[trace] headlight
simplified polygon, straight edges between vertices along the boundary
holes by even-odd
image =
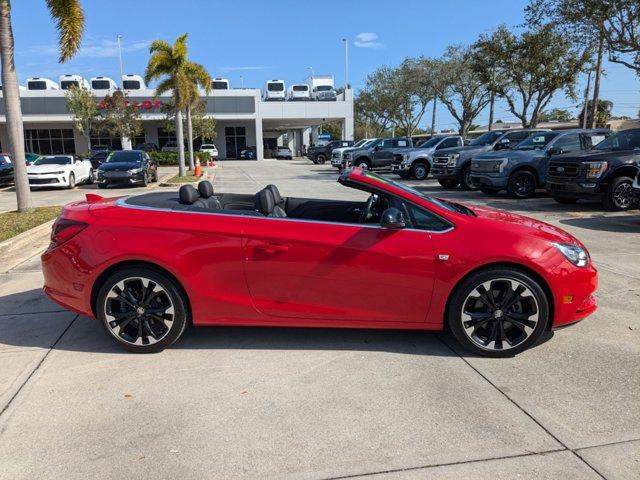
[[[497,160],[495,161],[493,167],[493,171],[496,172],[502,173],[503,172],[505,167],[508,165],[509,161],[507,158],[503,158],[505,159]]]
[[[604,161],[600,161],[596,162],[589,162],[586,164],[587,168],[587,175],[586,173],[587,178],[598,178],[607,170],[608,166],[608,162]]]
[[[448,166],[453,167],[455,167],[457,164],[458,160],[460,156],[459,154],[451,154],[453,155],[449,155],[449,157]]]
[[[589,256],[586,250],[577,245],[571,244],[567,244],[555,243],[554,245],[564,256],[568,260],[573,264],[579,267],[587,267],[589,260]]]
[[[143,172],[141,168],[138,168],[134,169],[128,170],[128,173],[132,175]]]

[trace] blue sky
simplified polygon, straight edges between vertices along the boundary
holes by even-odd
[[[488,33],[502,23],[512,27],[522,24],[525,0],[492,0],[483,2],[468,0],[453,2],[406,0],[397,4],[379,0],[306,2],[277,0],[229,2],[185,0],[124,1],[83,0],[87,19],[83,48],[76,57],[65,65],[57,64],[56,32],[47,12],[44,0],[12,1],[13,26],[16,43],[16,66],[21,83],[29,76],[46,76],[56,80],[61,73],[78,73],[84,76],[106,75],[118,79],[119,75],[116,35],[123,35],[124,73],[143,73],[148,57],[148,43],[158,37],[172,42],[180,33],[189,32],[190,58],[205,65],[212,75],[229,78],[233,86],[240,86],[242,75],[245,87],[261,87],[268,78],[281,78],[290,84],[304,80],[311,66],[316,74],[333,74],[338,85],[344,84],[344,47],[340,39],[349,39],[350,80],[356,90],[363,86],[367,74],[383,64],[396,65],[408,56],[439,56],[449,44],[471,44],[480,33]],[[615,114],[636,117],[640,108],[640,82],[634,73],[622,66],[607,65],[602,87],[602,96],[613,101]],[[551,105],[577,112],[576,103],[558,92]],[[446,111],[437,109],[437,129],[456,127],[454,121]],[[496,119],[515,120],[501,103],[496,109]],[[475,123],[487,123],[488,111],[482,113]],[[430,116],[423,123],[430,123]]]

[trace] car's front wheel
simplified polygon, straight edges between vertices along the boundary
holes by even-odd
[[[476,354],[492,357],[509,357],[521,352],[535,344],[547,327],[549,320],[549,302],[547,295],[537,279],[525,272],[515,268],[503,267],[485,269],[471,275],[460,284],[452,294],[447,313],[447,323],[450,330],[463,347]]]
[[[633,178],[622,176],[614,179],[611,183],[608,190],[602,200],[605,208],[612,211],[622,211],[629,210],[633,205]]]
[[[420,181],[424,180],[428,177],[429,171],[429,164],[422,162],[415,162],[411,168],[411,176],[415,179]]]
[[[140,267],[127,267],[112,274],[101,286],[98,293],[95,308],[97,316],[113,340],[126,350],[136,353],[151,353],[158,352],[174,343],[183,333],[188,323],[188,311],[186,299],[175,281],[165,274],[152,268]]]
[[[75,188],[75,175],[72,171],[69,175],[68,184],[68,189],[72,189]]]

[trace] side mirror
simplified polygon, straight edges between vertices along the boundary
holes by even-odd
[[[401,211],[396,208],[391,207],[385,210],[382,215],[380,224],[383,228],[392,229],[401,229],[406,227],[404,216]]]
[[[547,150],[547,155],[549,156],[558,155],[564,153],[562,148],[554,147],[552,147]]]
[[[377,144],[374,148],[374,151],[379,151],[381,147],[378,145]]]

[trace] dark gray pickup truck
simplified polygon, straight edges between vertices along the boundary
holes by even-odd
[[[343,167],[347,168],[351,166],[356,166],[365,169],[371,169],[389,167],[392,163],[395,153],[403,151],[412,148],[413,144],[410,138],[401,137],[397,138],[392,138],[380,139],[370,144],[365,148],[349,150],[343,154]]]

